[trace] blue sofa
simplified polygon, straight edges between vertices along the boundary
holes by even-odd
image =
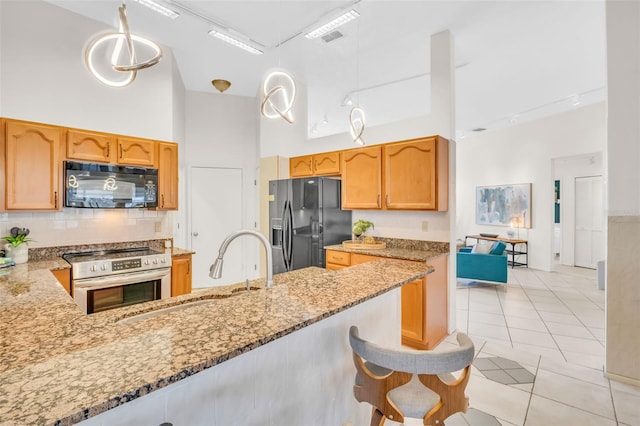
[[[494,243],[489,253],[474,253],[471,247],[463,247],[457,254],[457,263],[456,278],[507,283],[507,273],[508,265],[506,253],[504,251],[506,246],[503,242],[499,241]]]

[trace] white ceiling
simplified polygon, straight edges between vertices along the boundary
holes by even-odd
[[[397,1],[366,0],[356,1],[261,0],[255,1],[157,0],[182,14],[174,21],[129,0],[127,4],[127,15],[132,32],[152,39],[172,49],[187,90],[217,93],[209,82],[216,77],[231,80],[232,86],[224,95],[258,96],[262,79],[271,68],[285,68],[308,89],[308,124],[311,138],[348,131],[348,107],[340,106],[346,94],[352,93],[367,113],[368,126],[427,114],[429,110],[429,37],[448,28],[455,38],[456,90],[456,126],[459,137],[478,127],[493,128],[506,126],[574,108],[575,98],[583,105],[604,100],[606,72],[604,1],[509,1]],[[303,30],[351,4],[361,14],[360,18],[339,28],[345,36],[330,43],[304,38]],[[52,3],[115,27],[119,0],[47,0]],[[266,47],[264,55],[255,56],[207,35],[214,23],[233,30]]]

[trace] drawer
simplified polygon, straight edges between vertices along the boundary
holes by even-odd
[[[351,266],[351,257],[350,253],[331,250],[326,250],[326,263],[331,263],[346,266]]]

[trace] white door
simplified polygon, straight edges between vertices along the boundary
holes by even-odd
[[[604,259],[604,222],[603,187],[602,176],[592,176],[590,177],[580,177],[575,179],[575,253],[574,262],[575,266],[591,268],[595,269],[597,261]]]
[[[243,239],[234,240],[230,245],[225,254],[221,279],[214,280],[209,277],[209,269],[218,254],[221,243],[230,233],[242,228],[242,221],[243,213],[242,204],[243,196],[242,169],[229,168],[191,167],[191,247],[195,254],[193,258],[193,288],[209,287],[235,283],[243,281],[245,277],[242,255]]]

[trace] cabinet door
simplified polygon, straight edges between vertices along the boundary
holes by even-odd
[[[156,141],[135,138],[119,137],[118,140],[118,144],[117,163],[121,164],[143,166],[152,167],[156,167]]]
[[[427,262],[435,268],[432,273],[426,276],[426,290],[425,301],[426,305],[425,312],[426,316],[425,321],[425,342],[428,349],[432,349],[440,343],[448,334],[448,255],[444,255]]]
[[[315,175],[340,175],[340,154],[337,150],[336,152],[330,152],[313,155],[313,167]]]
[[[192,287],[192,256],[190,255],[174,256],[172,260],[171,283],[171,295],[172,297],[184,294],[187,294],[191,293]]]
[[[94,162],[103,162],[108,163],[111,159],[111,149],[115,150],[116,146],[115,137],[111,135],[72,129],[67,130],[66,145],[66,155],[68,159],[82,160]]]
[[[385,208],[408,210],[414,209],[433,210],[437,209],[437,164],[436,141],[434,137],[426,139],[390,144],[383,147],[383,154],[385,175],[384,180]]]
[[[420,343],[424,341],[425,314],[424,293],[425,287],[425,283],[424,279],[420,279],[406,284],[401,288],[401,301],[402,307],[401,320],[401,324],[403,344],[408,344],[413,347],[424,348]]]
[[[342,209],[379,209],[382,207],[381,200],[381,186],[382,172],[381,151],[381,147],[369,147],[358,149],[343,151],[341,164],[342,174]]]
[[[71,294],[71,287],[70,283],[71,275],[71,270],[69,269],[62,269],[60,270],[51,270],[52,273],[58,281],[69,294]]]
[[[377,260],[383,259],[386,257],[382,257],[370,255],[356,253],[352,253],[351,256],[351,265],[355,265],[369,262]]]
[[[290,178],[300,177],[313,176],[313,172],[312,155],[307,156],[303,156],[295,157],[290,158]]]
[[[325,269],[330,270],[338,270],[343,269],[348,267],[348,266],[336,264],[330,263],[326,263]]]
[[[158,199],[159,209],[168,210],[173,210],[178,209],[178,145],[173,143],[167,143],[163,142],[158,144]]]
[[[61,128],[42,124],[6,120],[5,151],[5,204],[7,210],[57,210],[59,206],[60,169],[59,154],[61,139]]]

